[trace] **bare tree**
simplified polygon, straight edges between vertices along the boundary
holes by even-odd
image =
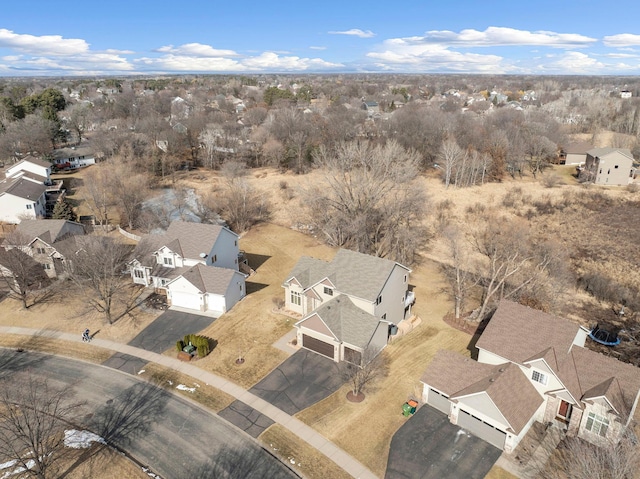
[[[109,218],[108,215],[109,208],[113,205],[111,197],[109,181],[109,169],[102,165],[97,165],[86,172],[84,180],[84,186],[81,190],[81,194],[84,204],[96,218],[101,225],[108,225]]]
[[[69,277],[79,288],[89,306],[105,316],[105,320],[112,325],[121,315],[115,316],[116,306],[121,306],[125,313],[129,312],[137,295],[137,290],[133,290],[128,277],[123,277],[133,247],[107,236],[97,235],[73,237],[75,241],[71,242],[68,247],[76,251],[65,251],[65,256],[69,264],[70,273]]]
[[[34,477],[40,479],[59,477],[58,463],[65,455],[64,432],[79,411],[81,404],[72,402],[68,390],[57,389],[49,385],[47,381],[38,380],[25,373],[22,377],[11,376],[3,380],[0,387],[0,458],[14,462],[15,469],[22,469],[20,477]]]
[[[476,249],[484,259],[477,271],[484,289],[484,295],[478,317],[481,321],[490,304],[496,297],[500,299],[517,298],[528,295],[530,301],[538,302],[542,299],[548,299],[544,294],[548,288],[557,288],[561,286],[568,258],[565,251],[550,241],[534,241],[526,223],[505,218],[487,217],[485,226],[474,234],[473,242]],[[561,281],[555,282],[556,277]]]
[[[204,204],[209,210],[218,212],[235,232],[246,232],[250,227],[267,219],[270,214],[270,206],[264,194],[254,188],[243,178],[236,178],[233,182],[229,182],[226,187],[214,194],[210,195],[204,199]]]
[[[11,297],[21,302],[22,306],[26,309],[36,304],[43,302],[51,297],[52,292],[48,289],[51,281],[46,274],[42,265],[37,262],[28,254],[24,252],[26,242],[14,234],[11,239],[7,238],[7,244],[12,245],[10,249],[0,248],[0,279],[6,286]]]
[[[466,303],[467,298],[470,292],[479,282],[479,277],[471,271],[471,267],[469,251],[462,231],[458,227],[450,226],[444,230],[443,235],[447,248],[448,258],[448,262],[441,265],[441,269],[449,286],[447,293],[451,296],[454,301],[454,308],[455,318],[459,319]]]
[[[118,207],[122,221],[128,224],[129,229],[133,229],[141,212],[142,204],[147,197],[148,189],[148,179],[146,175],[137,173],[132,169],[130,165],[121,161],[112,163],[108,182],[111,198],[111,202]]]
[[[438,157],[442,163],[445,186],[447,189],[452,181],[454,171],[465,155],[465,153],[458,145],[454,138],[448,138],[441,144],[440,152]]]
[[[399,262],[410,263],[414,261],[416,252],[429,238],[422,224],[426,202],[425,193],[417,181],[419,158],[415,152],[407,151],[394,141],[375,146],[366,142],[341,143],[334,151],[321,147],[314,158],[314,162],[324,175],[322,181],[308,187],[303,194],[308,213],[308,221],[332,246],[344,246],[357,251],[382,257],[388,257]]]
[[[626,431],[619,442],[615,443],[610,442],[599,446],[594,445],[579,438],[567,438],[560,446],[543,471],[541,477],[546,477],[550,479],[636,479],[640,476],[639,472],[640,466],[640,452],[635,437],[631,431]]]
[[[350,384],[353,396],[360,396],[367,385],[375,381],[384,377],[388,374],[388,360],[386,355],[381,353],[380,349],[370,346],[363,350],[361,354],[354,354],[340,363],[340,371],[344,381]]]

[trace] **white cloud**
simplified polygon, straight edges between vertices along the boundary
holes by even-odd
[[[442,45],[426,44],[415,41],[415,37],[404,39],[391,39],[384,42],[381,51],[367,53],[368,57],[378,60],[377,66],[386,65],[390,69],[401,71],[408,70],[418,72],[444,72],[448,71],[461,72],[486,72],[505,73],[506,67],[502,64],[503,58],[497,55],[465,53],[452,50]]]
[[[543,63],[537,68],[542,72],[546,73],[579,74],[589,74],[610,73],[612,68],[619,70],[620,68],[625,69],[624,64],[619,64],[614,66],[605,64],[586,54],[581,52],[568,51],[557,57],[551,57],[555,60]]]
[[[325,50],[328,48],[324,46],[310,46],[309,48],[313,50]]]
[[[356,36],[362,38],[370,38],[376,36],[373,32],[369,30],[364,31],[360,29],[351,29],[344,31],[329,31],[328,34],[341,35],[345,35]]]
[[[620,34],[603,37],[603,42],[606,46],[611,47],[623,47],[640,46],[640,35],[636,34],[630,34],[626,33],[624,34]]]
[[[157,49],[157,52],[174,54],[180,56],[214,57],[224,57],[235,56],[239,55],[234,50],[216,49],[208,45],[197,43],[189,43],[176,47],[170,45],[161,47]]]
[[[529,31],[503,27],[489,27],[483,31],[471,29],[462,30],[458,33],[446,30],[436,30],[428,31],[423,37],[412,37],[403,40],[419,43],[437,44],[460,47],[514,46],[521,45],[527,45],[544,46],[560,48],[568,48],[585,47],[595,43],[596,39],[579,34],[569,33],[560,33],[545,31]]]
[[[265,52],[258,56],[247,58],[242,60],[242,64],[249,70],[266,71],[299,71],[336,69],[343,66],[343,64],[328,62],[319,58],[302,58],[295,56],[280,56],[273,52]]]
[[[16,50],[25,53],[37,55],[49,55],[56,56],[75,55],[89,51],[89,45],[85,40],[79,39],[65,39],[59,35],[53,35],[37,36],[26,34],[17,34],[12,31],[5,29],[0,29],[0,48],[6,48]]]
[[[158,58],[145,57],[133,60],[139,65],[146,69],[151,69],[155,71],[180,72],[200,71],[204,72],[209,71],[213,72],[230,71],[244,71],[244,68],[234,59],[219,57],[201,57],[169,54]]]

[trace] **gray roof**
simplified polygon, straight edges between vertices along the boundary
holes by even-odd
[[[372,315],[364,311],[358,307],[345,295],[340,295],[326,302],[314,311],[324,322],[338,340],[362,348],[366,348],[379,324],[380,320]]]
[[[0,182],[0,194],[5,193],[13,195],[22,198],[35,201],[41,197],[46,190],[47,187],[41,183],[39,184],[24,178],[18,178],[13,180],[9,179]]]
[[[223,230],[227,230],[230,233],[236,236],[236,234],[224,227],[217,225],[179,221],[173,221],[170,225],[166,233],[159,235],[148,235],[144,236],[145,244],[155,252],[163,246],[179,254],[184,258],[199,259],[201,253],[209,253]]]
[[[16,232],[25,238],[30,242],[36,238],[39,238],[49,244],[53,244],[67,234],[84,234],[84,227],[80,223],[59,219],[28,219],[23,221],[16,227]],[[66,224],[74,225],[70,231],[62,232]],[[77,233],[72,232],[74,229],[78,231]]]
[[[28,156],[13,165],[9,167],[12,168],[17,165],[28,162],[46,168],[51,167],[51,163],[48,161],[43,160],[32,156]]]
[[[213,266],[208,266],[201,264],[193,266],[181,276],[192,284],[202,292],[225,295],[235,275],[240,274],[234,270],[226,268],[221,268]]]
[[[604,147],[602,148],[595,148],[587,151],[586,153],[593,157],[603,157],[612,153],[617,152],[633,160],[633,156],[630,150],[625,148],[620,148]]]
[[[410,272],[409,268],[389,260],[344,249],[340,249],[332,261],[328,262],[308,257],[302,257],[294,267],[287,280],[294,278],[300,283],[303,289],[307,289],[325,278],[329,279],[340,293],[374,302],[382,290],[394,267],[398,265]]]
[[[64,159],[73,158],[81,156],[93,156],[93,149],[86,146],[70,148],[65,148],[54,150],[52,154],[55,159]]]

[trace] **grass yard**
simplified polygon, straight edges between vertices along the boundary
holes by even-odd
[[[274,424],[259,436],[259,441],[262,442],[264,447],[283,461],[304,477],[310,479],[349,479],[351,476],[329,459],[314,448],[301,440],[296,436],[282,426]]]
[[[494,466],[485,477],[485,479],[518,479],[517,477],[501,468],[497,466]]]
[[[149,475],[143,471],[141,467],[122,454],[115,450],[106,446],[94,443],[90,448],[82,450],[69,450],[69,455],[61,461],[62,471],[67,471],[63,477],[67,479],[83,479],[87,478],[98,479],[119,479],[125,477],[129,479],[149,479]]]
[[[218,341],[216,348],[205,358],[198,361],[198,367],[228,378],[248,389],[288,357],[285,353],[274,348],[272,344],[292,329],[295,320],[280,314],[274,313],[274,298],[284,299],[284,291],[281,284],[301,255],[307,255],[323,259],[331,259],[335,251],[312,238],[287,228],[271,224],[266,224],[254,228],[240,239],[240,247],[248,254],[250,266],[256,269],[256,273],[247,280],[248,295],[230,311],[214,322],[202,333]],[[241,365],[236,365],[235,361],[241,354],[246,361]]]

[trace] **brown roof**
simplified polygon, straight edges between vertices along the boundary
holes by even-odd
[[[234,270],[226,268],[221,268],[213,266],[209,266],[198,264],[184,273],[182,277],[192,284],[202,292],[225,295],[231,282],[236,274],[242,275]]]
[[[476,344],[477,348],[499,355],[507,360],[522,364],[525,361],[545,353],[548,348],[555,348],[557,355],[565,355],[569,350],[580,327],[569,321],[510,301],[502,300],[493,316]]]
[[[477,362],[456,352],[447,350],[439,350],[436,354],[421,378],[421,381],[450,396],[459,391],[464,389],[480,380],[482,378],[491,373],[495,366]]]
[[[84,226],[78,223],[60,219],[25,219],[17,226],[16,231],[18,234],[22,235],[30,242],[36,238],[38,238],[50,245],[61,239],[67,234],[84,234]],[[63,234],[62,232],[67,223],[73,225],[70,230]]]
[[[518,366],[512,363],[494,366],[491,373],[474,384],[452,395],[453,399],[460,399],[466,396],[483,392],[487,394],[508,422],[515,433],[519,434],[543,402],[543,398]]]
[[[586,141],[580,141],[574,142],[569,144],[561,150],[566,154],[585,154],[586,156],[587,151],[593,149],[593,145]]]
[[[46,190],[46,186],[43,184],[39,184],[27,179],[22,178],[18,178],[13,180],[9,179],[0,182],[0,193],[7,193],[21,198],[35,201],[41,197]]]

